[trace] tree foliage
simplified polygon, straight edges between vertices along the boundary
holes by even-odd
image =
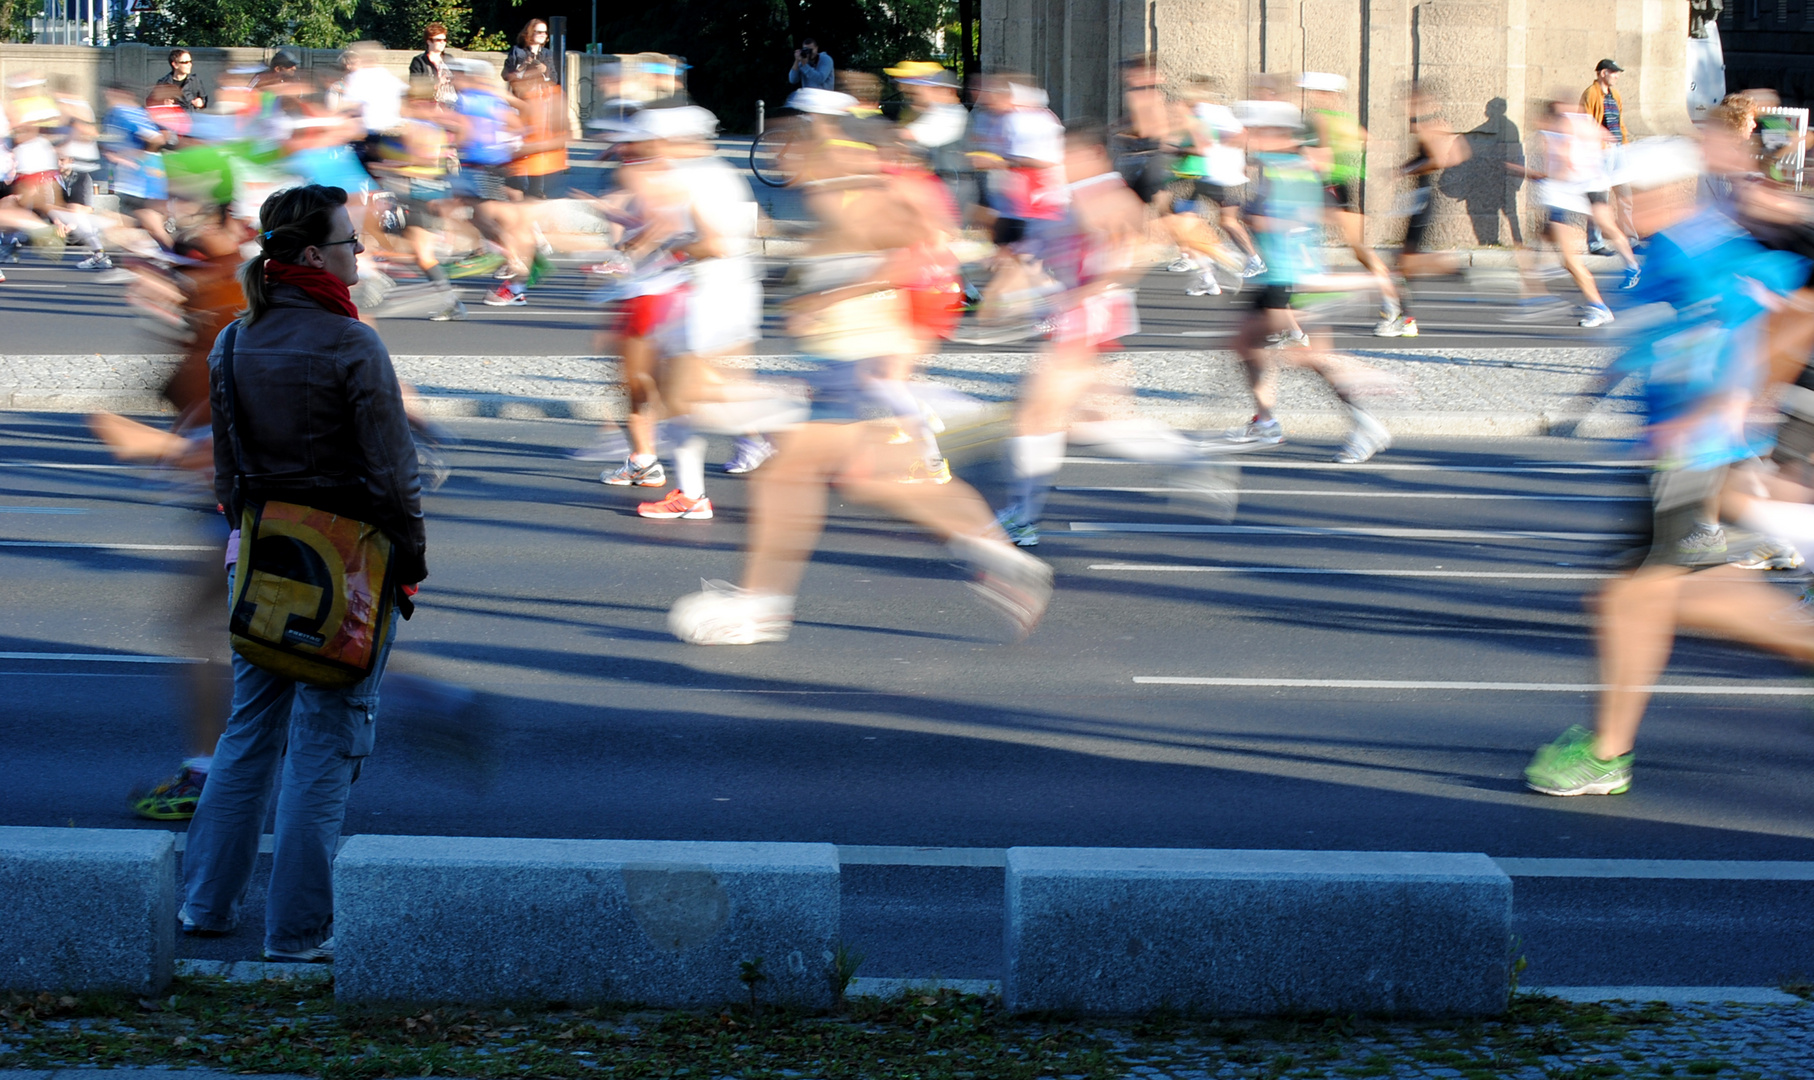
[[[29,20],[42,12],[43,0],[0,0],[0,41],[30,43],[33,37]]]

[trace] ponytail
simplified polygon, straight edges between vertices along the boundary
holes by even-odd
[[[247,303],[247,309],[241,316],[242,325],[249,326],[256,321],[271,307],[264,268],[269,261],[297,263],[306,248],[326,243],[332,230],[333,211],[347,203],[347,195],[343,188],[317,185],[308,185],[276,191],[261,206],[258,239],[261,251],[240,268],[239,278]]]

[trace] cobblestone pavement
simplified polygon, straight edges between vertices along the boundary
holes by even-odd
[[[1183,1026],[1158,1038],[1130,1039],[1125,1033],[1106,1034],[1133,1066],[1122,1075],[1141,1080],[1204,1080],[1230,1078],[1394,1077],[1517,1080],[1585,1080],[1596,1077],[1730,1077],[1739,1080],[1814,1078],[1814,1004],[1645,1004],[1622,1002],[1568,1006],[1526,998],[1509,1021],[1445,1026],[1402,1024],[1371,1025],[1347,1031],[1339,1021],[1300,1025],[1256,1022]]]
[[[1119,1060],[1106,1073],[1127,1080],[1267,1080],[1362,1077],[1447,1078],[1458,1080],[1579,1080],[1616,1077],[1727,1077],[1736,1080],[1803,1080],[1814,1075],[1814,1004],[1678,1004],[1619,1002],[1575,1004],[1525,995],[1504,1020],[1478,1022],[1384,1023],[1346,1018],[1291,1021],[1189,1021],[1160,1019],[1087,1029]],[[120,1068],[107,1071],[118,1080],[224,1080],[232,1074],[203,1069]],[[68,1080],[95,1072],[91,1066],[40,1071],[0,1069],[0,1080]],[[609,1056],[583,1062],[595,1076],[612,1073]],[[813,1072],[788,1069],[760,1074],[813,1080]],[[740,1077],[701,1071],[700,1076]]]
[[[1597,348],[1448,350],[1380,349],[1352,354],[1396,378],[1399,384],[1371,402],[1396,430],[1405,434],[1535,434],[1546,430],[1548,418],[1582,409],[1576,396],[1587,390],[1611,353]],[[399,375],[432,401],[431,411],[444,414],[573,416],[590,419],[618,414],[616,361],[598,357],[397,356]],[[0,407],[62,411],[108,408],[125,411],[151,409],[173,357],[139,355],[0,356]],[[1218,349],[1115,353],[1104,383],[1131,389],[1141,410],[1188,428],[1206,428],[1244,418],[1250,407],[1242,374],[1232,353]],[[987,402],[1007,402],[1034,357],[1024,353],[950,353],[930,359],[924,376]],[[1305,370],[1289,369],[1282,374],[1280,414],[1290,426],[1304,431],[1307,418],[1340,416],[1342,407],[1320,379]],[[1628,386],[1594,410],[1602,430],[1626,423],[1636,406]],[[783,376],[808,366],[795,356],[732,358],[730,365]]]

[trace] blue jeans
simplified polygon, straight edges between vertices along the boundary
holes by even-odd
[[[232,712],[218,745],[187,839],[184,861],[185,895],[181,917],[199,930],[229,931],[238,925],[280,763],[283,774],[276,815],[273,870],[267,899],[265,949],[280,952],[300,952],[320,945],[333,935],[332,866],[352,784],[374,746],[379,684],[396,630],[397,612],[392,606],[390,631],[369,677],[350,688],[332,691],[276,676],[234,654]]]

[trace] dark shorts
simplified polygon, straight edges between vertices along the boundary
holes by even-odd
[[[1404,254],[1414,254],[1420,252],[1423,248],[1429,228],[1433,220],[1435,205],[1433,194],[1426,194],[1418,207],[1410,216],[1402,249]]]
[[[1196,180],[1193,186],[1194,198],[1199,201],[1212,203],[1219,207],[1240,207],[1245,194],[1245,185],[1225,185],[1215,184],[1202,180]]]
[[[152,204],[157,200],[149,200],[139,196],[120,193],[116,193],[120,214],[131,215],[146,209],[159,209]]]
[[[1252,291],[1252,309],[1257,310],[1288,310],[1292,308],[1290,287],[1282,284],[1267,284]]]
[[[458,175],[453,178],[453,191],[455,196],[482,201],[508,201],[506,175],[500,166],[462,165]]]
[[[1710,469],[1683,469],[1662,471],[1653,475],[1651,483],[1652,504],[1647,533],[1625,561],[1626,568],[1676,566],[1692,569],[1702,569],[1726,563],[1725,555],[1695,555],[1682,551],[1680,544],[1706,519],[1708,502],[1721,490],[1727,471],[1726,466]]]
[[[886,360],[866,360],[848,361],[811,358],[817,366],[805,373],[811,396],[809,422],[830,423],[859,423],[889,418],[898,414],[895,408],[871,389],[870,384],[886,364]]]
[[[71,204],[91,207],[93,194],[92,174],[80,171],[73,171],[65,175],[63,183],[66,201]]]
[[[1327,183],[1324,187],[1326,206],[1330,209],[1351,212],[1359,212],[1358,193],[1353,185],[1345,181]]]
[[[1608,191],[1591,191],[1586,193],[1586,197],[1589,203],[1594,206],[1606,204],[1609,202],[1610,194]]]
[[[992,235],[993,242],[999,246],[1011,245],[1022,239],[1026,233],[1026,222],[1022,219],[1005,216],[999,216],[994,220]]]
[[[1587,226],[1587,215],[1580,212],[1552,206],[1547,208],[1547,220],[1550,225],[1566,227],[1579,231],[1584,231]]]

